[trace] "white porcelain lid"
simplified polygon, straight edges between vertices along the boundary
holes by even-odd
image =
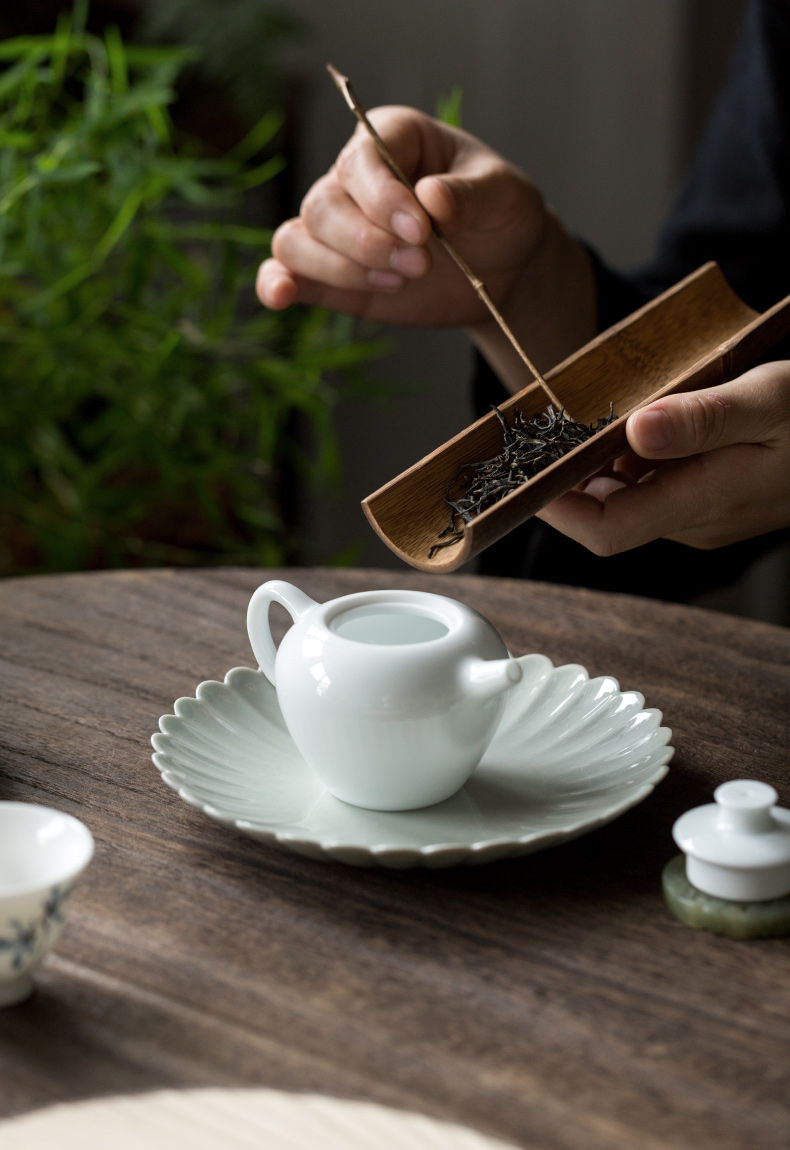
[[[757,781],[733,780],[719,786],[714,793],[715,802],[688,811],[677,820],[673,828],[673,836],[677,844],[687,855],[713,865],[749,870],[790,865],[790,811],[777,806],[778,794],[772,786]]]

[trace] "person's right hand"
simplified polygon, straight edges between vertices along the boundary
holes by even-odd
[[[369,116],[403,171],[415,185],[418,200],[390,173],[369,135],[360,125],[330,171],[306,194],[299,216],[279,226],[272,243],[273,257],[260,266],[257,283],[258,296],[268,308],[282,309],[296,302],[318,304],[345,313],[391,323],[426,326],[476,325],[489,315],[458,268],[432,236],[428,212],[484,282],[499,309],[506,313],[523,286],[552,226],[560,225],[546,208],[539,190],[521,171],[471,135],[408,107],[381,107]]]

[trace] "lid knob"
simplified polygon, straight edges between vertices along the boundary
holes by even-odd
[[[761,782],[749,780],[732,780],[717,787],[714,793],[714,798],[719,807],[717,825],[720,829],[744,833],[755,833],[774,830],[776,825],[771,817],[771,809],[778,802],[778,794],[772,786]]]

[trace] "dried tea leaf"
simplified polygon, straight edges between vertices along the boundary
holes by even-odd
[[[463,525],[521,486],[541,471],[609,425],[617,418],[611,406],[608,415],[591,425],[570,419],[562,409],[557,412],[550,404],[545,412],[528,419],[519,411],[514,412],[513,425],[509,424],[497,406],[492,407],[502,425],[504,444],[502,451],[490,459],[462,465],[449,486],[445,501],[450,509],[448,525],[437,535],[438,541],[429,549],[429,558],[433,558],[438,551],[459,542],[463,535]]]

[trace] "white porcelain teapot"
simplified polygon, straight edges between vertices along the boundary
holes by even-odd
[[[386,590],[355,593],[320,604],[286,581],[274,580],[261,585],[251,598],[247,618],[250,643],[262,671],[275,686],[285,723],[299,751],[328,789],[338,798],[354,805],[380,810],[404,810],[430,805],[448,798],[466,782],[480,761],[502,715],[505,691],[522,678],[520,664],[510,657],[496,629],[481,614],[450,598],[418,591]],[[295,621],[276,650],[267,617],[272,601],[286,608]]]

